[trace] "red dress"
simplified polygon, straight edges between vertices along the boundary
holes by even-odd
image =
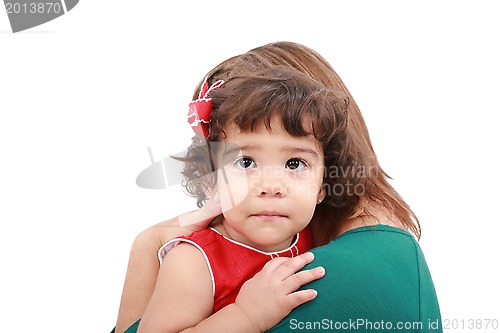
[[[208,265],[212,280],[214,302],[213,313],[234,302],[243,283],[254,276],[271,259],[277,257],[293,257],[303,253],[312,248],[312,236],[309,228],[304,229],[297,235],[292,243],[287,249],[277,252],[264,252],[225,237],[213,228],[209,228],[204,230],[194,233],[187,237],[179,237],[168,242],[161,247],[158,253],[160,262],[169,250],[181,242],[187,242],[197,247],[202,253]]]

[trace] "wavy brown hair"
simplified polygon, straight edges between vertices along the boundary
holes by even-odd
[[[348,100],[345,95],[340,95],[320,82],[290,67],[276,66],[249,74],[229,78],[224,85],[211,93],[212,109],[210,127],[207,145],[202,138],[196,138],[186,154],[184,174],[186,177],[185,186],[188,192],[197,198],[200,207],[208,194],[215,185],[216,179],[212,171],[218,167],[216,158],[211,158],[218,154],[217,148],[225,146],[213,144],[219,142],[225,142],[226,136],[224,129],[228,124],[234,124],[243,132],[251,132],[262,125],[271,132],[271,118],[278,116],[285,131],[292,136],[303,137],[311,135],[319,141],[325,157],[324,186],[327,190],[323,203],[337,207],[354,207],[360,197],[348,195],[347,191],[328,191],[329,187],[348,187],[348,183],[363,186],[364,179],[354,174],[335,173],[331,175],[328,170],[349,169],[359,159],[350,149],[348,129],[348,117],[347,112]]]
[[[420,239],[421,230],[418,219],[408,205],[394,188],[388,182],[389,176],[380,166],[375,154],[364,119],[355,101],[343,82],[333,68],[320,54],[305,46],[290,42],[278,42],[265,45],[251,50],[241,55],[233,57],[223,62],[211,70],[208,74],[209,84],[221,79],[228,81],[238,77],[251,75],[261,70],[278,66],[283,66],[292,68],[327,88],[338,98],[347,101],[346,105],[347,119],[346,137],[338,145],[346,146],[345,153],[349,162],[342,169],[338,154],[330,156],[329,148],[325,148],[325,159],[337,159],[338,164],[324,163],[339,167],[338,171],[347,180],[351,171],[356,173],[356,177],[351,177],[354,184],[362,184],[363,192],[353,194],[348,198],[341,200],[342,204],[334,204],[330,201],[325,201],[317,207],[311,223],[313,230],[315,245],[323,245],[332,239],[342,225],[348,225],[350,220],[356,217],[362,217],[373,216],[373,210],[381,207],[391,214],[400,223],[402,228],[409,231]],[[198,138],[194,138],[193,147],[202,145]],[[195,91],[193,98],[197,97],[201,85],[201,81]],[[195,172],[186,165],[186,173]],[[198,204],[205,199],[198,197]],[[330,173],[327,177],[336,175]]]

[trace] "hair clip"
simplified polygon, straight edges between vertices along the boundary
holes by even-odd
[[[213,84],[208,88],[208,76],[206,76],[201,88],[198,98],[189,103],[188,122],[194,130],[195,134],[208,138],[209,132],[209,125],[211,117],[212,105],[212,100],[209,96],[212,91],[220,87],[224,82],[223,80],[219,80]]]

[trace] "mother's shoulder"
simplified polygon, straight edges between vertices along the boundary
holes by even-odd
[[[404,224],[395,216],[391,212],[384,208],[375,208],[370,215],[363,215],[350,218],[344,221],[338,228],[335,237],[336,238],[350,231],[355,229],[359,229],[365,227],[371,227],[379,225],[383,225],[391,227],[395,229],[399,229],[405,231]]]
[[[346,230],[329,243],[312,250],[316,257],[315,262],[322,261],[327,261],[333,265],[344,264],[352,265],[354,263],[362,264],[368,261],[372,263],[379,261],[412,261],[416,259],[415,253],[420,251],[418,243],[412,234],[398,226],[378,223],[380,224],[368,224],[358,225]]]

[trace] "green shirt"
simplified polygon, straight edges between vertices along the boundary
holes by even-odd
[[[442,332],[440,311],[432,279],[423,254],[417,242],[411,234],[398,228],[385,225],[376,225],[353,229],[341,235],[327,245],[313,249],[315,260],[304,269],[323,266],[327,272],[324,277],[305,286],[301,289],[314,289],[319,292],[315,299],[296,308],[268,333],[293,332]]]
[[[313,288],[319,292],[315,299],[296,308],[284,319],[267,333],[296,332],[430,332],[442,333],[442,328],[439,307],[432,279],[423,254],[416,240],[407,232],[400,229],[384,225],[377,225],[354,229],[344,233],[328,244],[311,250],[315,255],[315,260],[304,269],[320,266],[325,268],[326,276],[303,287],[303,289]],[[138,320],[125,333],[135,333],[139,324]]]

